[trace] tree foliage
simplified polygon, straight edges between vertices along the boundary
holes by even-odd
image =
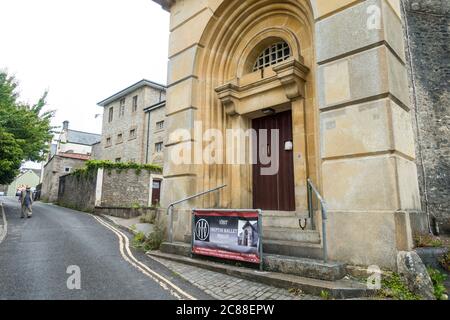
[[[50,123],[55,111],[43,111],[46,104],[47,91],[46,91],[36,104],[31,106],[18,101],[19,96],[17,92],[18,84],[14,77],[10,76],[5,71],[0,71],[0,184],[7,184],[11,183],[17,174],[23,160],[24,161],[40,161],[44,159],[46,153],[48,152],[49,144],[53,136],[53,128]]]

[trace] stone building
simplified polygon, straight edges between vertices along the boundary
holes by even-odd
[[[60,154],[64,153],[75,154],[91,155],[92,151],[92,146],[101,140],[101,136],[98,134],[90,133],[69,129],[69,121],[64,121],[61,133],[57,141],[56,154]]]
[[[166,87],[162,85],[146,80],[142,80],[102,101],[98,105],[104,108],[102,135],[102,141],[96,152],[96,158],[118,162],[154,163],[162,165],[163,158],[162,154],[164,142],[165,110],[165,103]]]
[[[62,130],[57,140],[56,145],[52,145],[47,163],[43,166],[42,183],[40,199],[48,202],[55,202],[58,200],[59,178],[64,175],[71,173],[74,170],[83,167],[85,162],[91,159],[92,150],[94,145],[100,141],[101,136],[97,134],[78,131],[69,129],[69,121],[64,121]]]
[[[432,229],[436,229],[434,221],[436,221],[441,232],[449,234],[450,230],[450,0],[434,0],[428,1],[404,0],[405,31],[407,42],[407,56],[410,78],[411,95],[414,114],[414,128],[416,135],[416,148],[419,182],[422,198],[423,210],[429,214]]]
[[[69,174],[74,170],[78,169],[83,167],[86,161],[90,159],[89,155],[74,154],[66,153],[62,153],[60,154],[56,154],[45,164],[44,169],[40,198],[43,201],[53,203],[57,202],[58,198],[59,182],[60,177]]]
[[[417,172],[414,134],[411,115],[400,0],[245,0],[154,0],[171,14],[167,103],[167,131],[162,198],[163,208],[175,200],[225,184],[226,189],[179,206],[175,212],[174,235],[176,241],[183,241],[190,232],[191,217],[189,208],[259,208],[264,210],[264,251],[270,253],[314,257],[323,249],[320,215],[314,217],[316,222],[314,230],[300,230],[299,219],[307,217],[308,205],[307,178],[312,180],[328,204],[328,218],[326,222],[328,259],[359,265],[374,265],[395,270],[398,251],[413,249],[412,232],[422,232],[426,216],[421,209]],[[227,161],[208,163],[193,161],[180,163],[172,161],[179,150],[189,151],[202,146],[202,136],[186,137],[178,129],[193,132],[196,121],[202,122],[202,130],[215,129],[224,134],[227,129],[256,129],[257,134],[249,140],[259,143],[255,149],[245,148],[246,157],[261,152],[272,153],[270,144],[265,145],[261,129],[279,130],[279,138],[280,168],[274,175],[263,175],[261,159],[251,164],[231,163]],[[230,150],[228,145],[215,150],[215,156]]]

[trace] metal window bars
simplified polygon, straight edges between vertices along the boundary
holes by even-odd
[[[253,68],[253,72],[266,68],[270,66],[286,60],[291,56],[291,50],[288,44],[284,41],[273,44],[265,49],[259,56],[256,61]]]

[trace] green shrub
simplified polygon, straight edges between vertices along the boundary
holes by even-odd
[[[450,252],[449,252],[443,256],[440,260],[440,262],[442,266],[446,271],[450,272]]]
[[[432,268],[428,268],[428,272],[433,283],[434,289],[434,294],[436,298],[436,299],[441,300],[443,296],[447,293],[444,283],[447,277],[446,275],[442,273],[438,270]]]
[[[161,245],[164,240],[164,234],[163,230],[159,227],[155,225],[154,231],[150,234],[145,243],[143,247],[145,251],[158,250],[159,250]]]
[[[131,162],[125,163],[120,162],[116,163],[116,162],[100,160],[91,160],[86,162],[84,167],[76,170],[70,175],[80,178],[81,177],[86,177],[90,174],[97,171],[99,169],[106,169],[109,175],[113,169],[119,172],[130,170],[134,170],[138,176],[143,170],[156,173],[162,173],[162,167],[157,165],[151,164],[140,164]]]
[[[379,293],[382,297],[387,298],[391,298],[397,300],[420,300],[419,296],[411,292],[405,283],[398,274],[395,273],[391,275],[382,279],[382,287]]]
[[[155,250],[159,250],[159,249],[161,245],[164,240],[164,233],[160,227],[156,226],[155,225],[154,231],[147,237],[141,232],[135,235],[132,241],[132,243],[133,247],[147,251]]]
[[[140,248],[142,247],[146,240],[145,234],[141,232],[138,232],[134,237],[132,241],[132,246],[136,248]]]
[[[330,295],[329,291],[323,290],[320,293],[320,297],[325,300],[329,300],[330,299]]]
[[[133,203],[131,206],[132,209],[140,209],[141,207],[142,206],[138,203]]]
[[[155,224],[156,216],[152,211],[151,213],[147,213],[141,216],[140,218],[140,222],[142,223]]]
[[[430,234],[422,234],[414,237],[414,240],[416,247],[420,248],[425,247],[441,247],[443,246],[443,242],[441,239]]]

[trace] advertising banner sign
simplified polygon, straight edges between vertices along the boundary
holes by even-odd
[[[257,210],[212,210],[193,210],[192,233],[192,254],[209,256],[226,259],[262,264],[262,226],[261,211]]]

